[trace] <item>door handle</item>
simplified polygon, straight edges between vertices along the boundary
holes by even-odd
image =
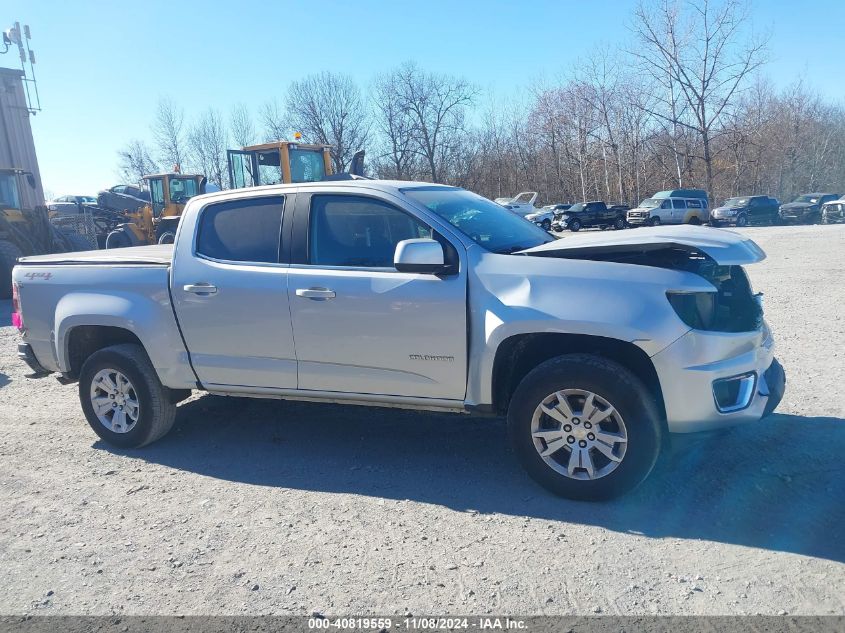
[[[324,288],[310,288],[306,289],[296,289],[296,296],[306,298],[317,300],[331,299],[335,297],[336,295],[335,291]]]
[[[218,290],[216,286],[206,283],[199,283],[195,284],[188,284],[183,286],[183,291],[201,295],[211,295],[216,294]]]

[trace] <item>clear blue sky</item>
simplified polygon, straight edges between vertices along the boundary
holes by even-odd
[[[240,100],[255,109],[271,97],[282,96],[289,81],[325,69],[351,74],[364,86],[374,74],[412,58],[427,69],[463,75],[499,98],[518,93],[538,77],[553,78],[568,69],[591,46],[627,40],[633,0],[576,0],[503,2],[499,0],[333,1],[168,1],[4,0],[0,9],[0,28],[5,29],[16,20],[31,25],[37,60],[36,72],[44,110],[32,120],[45,189],[55,194],[89,194],[116,182],[117,150],[132,138],[147,138],[158,98],[168,95],[181,103],[189,116],[212,105],[224,111]],[[754,28],[771,32],[771,61],[765,72],[781,87],[800,77],[834,101],[845,102],[845,77],[841,49],[841,29],[845,22],[844,0],[756,0],[752,7]],[[0,66],[16,65],[15,55],[0,55]]]

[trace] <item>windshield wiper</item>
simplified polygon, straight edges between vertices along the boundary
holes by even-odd
[[[515,246],[511,246],[498,249],[492,252],[499,254],[512,254],[518,251],[526,250],[532,246],[516,245]]]

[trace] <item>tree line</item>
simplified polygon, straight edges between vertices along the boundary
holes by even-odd
[[[765,77],[770,42],[754,32],[743,0],[650,0],[639,5],[630,17],[631,42],[611,48],[598,46],[557,81],[539,81],[524,90],[523,99],[498,102],[464,77],[432,72],[411,61],[376,76],[364,87],[345,74],[325,71],[291,82],[283,96],[270,99],[256,107],[240,103],[225,113],[212,107],[188,120],[176,100],[159,100],[149,138],[132,140],[119,153],[119,172],[124,181],[139,181],[142,175],[178,165],[185,171],[200,171],[221,188],[229,186],[225,149],[302,135],[304,142],[331,144],[334,171],[345,171],[357,149],[366,149],[368,173],[376,177],[439,182],[466,187],[493,199],[535,189],[543,202],[570,202],[594,199],[634,204],[660,189],[703,187],[716,202],[740,194],[771,194],[785,201],[804,191],[845,189],[845,106],[827,101],[799,79],[780,91]]]

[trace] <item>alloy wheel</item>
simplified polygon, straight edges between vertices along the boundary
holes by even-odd
[[[139,419],[140,407],[139,397],[133,385],[124,374],[114,369],[103,369],[96,374],[91,382],[90,397],[93,410],[97,418],[104,427],[115,433],[126,433],[132,430]]]
[[[628,439],[627,430],[621,415],[607,400],[590,391],[578,389],[566,389],[549,394],[536,408],[532,417],[531,432],[534,446],[540,456],[549,467],[567,477],[580,480],[593,480],[606,476],[616,470],[625,457]]]

